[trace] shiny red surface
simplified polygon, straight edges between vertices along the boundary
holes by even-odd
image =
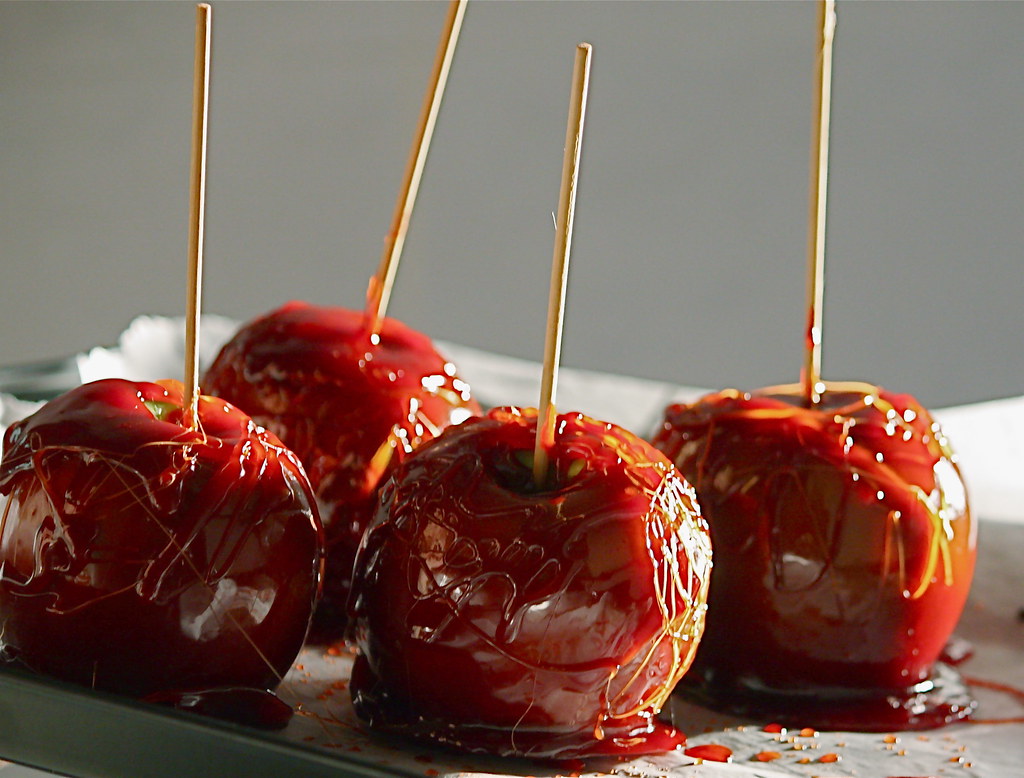
[[[374,510],[379,482],[419,444],[434,437],[444,426],[480,412],[465,383],[456,377],[454,367],[438,354],[428,338],[393,319],[384,319],[378,342],[370,342],[362,312],[292,302],[244,326],[222,350],[202,381],[203,390],[229,400],[281,438],[301,459],[316,493],[327,538],[327,558],[323,598],[318,610],[316,630],[324,637],[337,637],[343,630],[353,559],[363,531]]]
[[[654,718],[680,676],[687,670],[702,630],[712,549],[691,488],[662,455],[627,431],[577,414],[559,415],[548,484],[538,491],[531,478],[536,412],[497,408],[484,417],[450,428],[409,458],[382,490],[381,505],[365,537],[356,566],[354,631],[360,648],[350,685],[357,714],[376,727],[473,751],[561,759],[602,754],[623,755],[671,750],[683,741],[682,734]]]
[[[768,706],[791,697],[793,712],[818,707],[813,723],[822,727],[840,719],[847,728],[935,726],[967,714],[961,701],[925,700],[933,667],[960,616],[972,578],[976,551],[976,525],[972,522],[961,477],[941,430],[913,398],[863,384],[831,384],[819,404],[806,408],[795,386],[744,394],[730,390],[708,396],[693,404],[671,406],[654,441],[693,483],[711,529],[716,554],[705,637],[688,680],[700,684],[707,695],[727,707],[758,698]],[[886,722],[843,718],[842,703],[892,717]]]
[[[318,584],[322,538],[311,489],[295,456],[242,413],[218,399],[203,397],[199,403],[200,432],[183,424],[181,385],[105,380],[75,388],[6,431],[0,473],[0,641],[3,657],[48,675],[92,687],[135,695],[232,685],[272,689],[289,668],[307,632]]]

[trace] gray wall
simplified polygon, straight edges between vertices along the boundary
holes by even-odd
[[[801,357],[815,7],[812,3],[480,2],[470,6],[392,304],[391,313],[436,337],[539,360],[573,45],[587,39],[595,49],[564,346],[563,363],[711,387],[795,381]],[[872,380],[936,406],[1024,392],[1022,329],[1024,2],[840,3],[835,65],[824,367],[826,377]],[[54,357],[110,340],[137,313],[181,313],[184,298],[193,18],[192,3],[0,3],[0,364]],[[290,298],[361,307],[367,280],[376,268],[445,11],[443,3],[215,2],[206,253],[206,310],[247,319]]]

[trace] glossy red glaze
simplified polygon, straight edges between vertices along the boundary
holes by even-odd
[[[683,735],[655,718],[674,685],[689,665],[702,631],[711,556],[708,534],[691,489],[662,455],[627,431],[577,414],[559,415],[548,484],[538,491],[531,474],[537,412],[499,409],[450,429],[409,458],[382,490],[380,506],[361,547],[354,581],[355,631],[360,649],[350,686],[357,714],[376,727],[473,751],[561,759],[600,755],[626,755],[670,750],[682,743]]]
[[[382,479],[421,442],[433,438],[442,428],[481,411],[470,397],[469,387],[456,376],[454,366],[439,355],[428,338],[393,319],[384,319],[378,342],[371,342],[362,312],[292,302],[244,326],[222,350],[203,379],[204,391],[232,402],[278,436],[301,458],[316,493],[327,538],[327,552],[324,589],[316,620],[318,636],[331,639],[343,633],[353,559],[363,531],[376,506],[376,491]]]
[[[181,385],[105,380],[81,386],[56,399],[6,432],[0,475],[0,642],[4,657],[50,676],[101,689],[141,696],[156,692],[230,685],[272,688],[289,668],[306,635],[316,595],[323,539],[311,489],[295,456],[238,410],[217,398],[199,398],[200,432],[183,424]]]
[[[914,399],[864,384],[829,385],[820,403],[807,408],[796,386],[745,394],[730,390],[705,397],[693,405],[671,406],[654,441],[693,483],[710,526],[716,552],[705,637],[689,677],[713,700],[728,708],[758,700],[762,710],[814,714],[798,718],[824,728],[840,720],[847,729],[936,726],[967,714],[972,706],[953,693],[946,702],[928,699],[933,668],[961,613],[971,581],[976,553],[976,527],[971,519],[960,474],[941,430]],[[876,710],[873,722],[844,714],[842,702],[863,714]]]

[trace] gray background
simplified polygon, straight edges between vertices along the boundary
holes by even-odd
[[[809,154],[816,11],[810,2],[479,2],[469,7],[390,312],[436,337],[539,360],[573,49],[583,39],[595,47],[562,363],[704,386],[754,386],[795,380],[801,363]],[[1024,393],[1022,368],[1024,204],[1024,2],[846,2],[840,4],[835,60],[824,368],[826,378],[871,380],[935,406]],[[54,357],[112,340],[135,314],[183,311],[194,11],[188,2],[101,3],[5,2],[0,5],[0,365]],[[246,319],[293,298],[359,307],[379,258],[446,8],[436,2],[226,2],[215,3],[206,244],[206,310]]]

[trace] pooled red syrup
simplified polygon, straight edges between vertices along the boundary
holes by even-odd
[[[3,658],[56,678],[99,689],[137,696],[177,690],[232,685],[262,689],[275,687],[297,655],[309,625],[318,584],[322,542],[312,491],[297,459],[272,435],[220,399],[199,398],[197,431],[183,421],[181,385],[106,380],[79,386],[7,430],[0,469],[0,636]]]
[[[436,352],[429,338],[393,319],[384,318],[379,335],[372,340],[362,313],[337,307],[319,307],[294,301],[245,325],[221,351],[203,379],[204,391],[227,399],[277,435],[302,461],[316,494],[326,534],[327,549],[323,592],[315,617],[313,638],[320,642],[333,640],[343,634],[353,561],[363,531],[375,509],[378,485],[414,448],[450,424],[481,412],[470,396],[469,387],[456,376],[455,367]]]
[[[964,679],[972,688],[981,688],[1000,693],[1010,697],[1024,706],[1024,690],[1004,683],[969,676]],[[970,723],[975,724],[1019,724],[1024,723],[1024,716],[1016,716],[1012,717],[992,718],[985,719],[977,718],[972,719]]]
[[[732,750],[725,746],[718,744],[706,744],[686,748],[683,753],[689,757],[706,761],[725,763],[732,762],[733,754]]]
[[[605,755],[626,756],[673,750],[685,736],[656,717],[679,677],[686,671],[701,634],[711,559],[708,535],[690,487],[662,455],[627,431],[577,414],[559,415],[547,483],[538,490],[531,475],[537,411],[505,408],[451,428],[423,446],[398,469],[382,491],[381,504],[360,549],[353,586],[356,637],[360,648],[350,684],[356,714],[378,729],[471,751],[559,760]]]
[[[969,590],[976,554],[976,527],[971,519],[960,474],[941,430],[916,400],[864,384],[830,384],[818,403],[808,407],[795,386],[744,394],[729,389],[689,405],[670,406],[654,442],[693,483],[711,529],[715,554],[706,632],[693,667],[681,686],[685,693],[715,707],[767,716],[785,723],[810,721],[820,728],[877,731],[936,727],[968,716],[976,704],[954,670],[936,663],[959,617]]]
[[[294,713],[293,709],[272,692],[248,687],[222,687],[204,690],[155,693],[144,698],[146,702],[171,707],[177,710],[267,730],[280,730],[286,728]]]
[[[941,661],[953,667],[957,667],[965,662],[974,656],[975,648],[973,644],[967,640],[953,635],[944,647],[939,657]]]

